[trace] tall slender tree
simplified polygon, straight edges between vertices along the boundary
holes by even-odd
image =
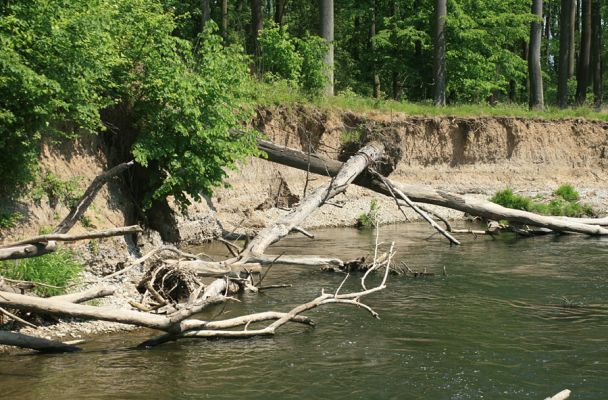
[[[221,32],[224,43],[225,44],[227,44],[228,36],[228,0],[221,0],[221,13],[222,11],[221,20]]]
[[[373,93],[373,98],[379,98],[380,96],[381,86],[380,77],[378,73],[378,64],[376,48],[375,41],[376,31],[377,29],[376,24],[378,8],[378,4],[377,0],[371,0],[371,10],[370,33],[370,46],[372,61],[372,71]]]
[[[567,107],[568,103],[568,90],[570,43],[571,37],[571,11],[575,0],[561,0],[560,21],[559,55],[558,66],[558,105],[561,109]]]
[[[581,25],[581,39],[579,59],[577,71],[577,79],[576,102],[577,105],[581,105],[585,102],[587,89],[589,85],[590,79],[591,38],[592,34],[591,23],[591,0],[581,0],[582,4]]]
[[[324,58],[324,60],[326,67],[327,80],[325,94],[332,97],[334,93],[334,18],[334,0],[320,0],[321,4],[321,36],[324,38],[328,45],[328,49]]]
[[[434,72],[435,90],[434,101],[436,106],[445,106],[446,102],[446,50],[445,27],[445,20],[447,16],[447,0],[435,0],[434,52]]]
[[[593,83],[594,105],[597,111],[601,110],[603,93],[603,76],[602,55],[603,51],[602,40],[602,22],[601,7],[602,0],[593,0],[592,9],[592,26],[591,73]]]
[[[250,38],[250,49],[251,53],[255,55],[259,55],[258,36],[260,31],[263,29],[264,17],[263,15],[262,0],[250,0],[251,8],[251,15]]]
[[[568,53],[569,57],[568,76],[569,78],[574,76],[575,72],[576,62],[576,35],[577,29],[579,25],[578,12],[578,6],[581,0],[572,0],[570,6],[569,11],[569,24],[568,26],[570,30],[569,41],[568,45],[569,47]]]
[[[211,17],[210,0],[201,0],[201,27],[201,31],[205,29],[206,24],[210,19]]]
[[[532,0],[532,13],[538,18],[531,23],[528,60],[528,68],[530,85],[529,104],[530,109],[544,110],[544,106],[543,83],[541,67],[541,48],[542,26],[543,0]]]
[[[276,0],[275,5],[275,9],[274,20],[277,25],[282,26],[284,25],[284,13],[286,0]]]

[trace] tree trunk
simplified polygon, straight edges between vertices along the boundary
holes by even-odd
[[[29,244],[19,245],[12,247],[4,248],[0,248],[0,260],[22,259],[23,258],[35,257],[50,253],[55,251],[57,247],[55,241],[48,241],[50,242],[43,243]]]
[[[597,111],[601,111],[603,92],[602,54],[603,52],[602,39],[602,27],[601,4],[601,0],[594,0],[592,6],[592,54],[591,72],[593,84],[594,102],[594,106]]]
[[[380,92],[381,88],[380,79],[377,69],[378,69],[377,65],[376,46],[374,41],[376,34],[376,24],[377,2],[376,0],[372,0],[371,14],[370,33],[370,47],[372,59],[372,70],[373,92],[373,97],[377,99],[380,98]]]
[[[206,24],[210,19],[211,12],[210,9],[210,1],[208,0],[201,0],[201,7],[202,11],[201,20],[201,32],[204,31]]]
[[[446,50],[445,31],[445,21],[447,14],[447,0],[435,0],[435,18],[434,41],[434,70],[435,92],[434,101],[436,106],[445,106],[446,102],[446,77],[445,54]]]
[[[569,78],[574,76],[575,72],[576,60],[576,34],[579,20],[577,19],[578,13],[577,0],[571,0],[571,5],[569,11],[569,27],[570,31],[569,40],[568,47],[569,45],[568,55],[569,53],[568,76]],[[578,4],[580,4],[580,0],[578,0]]]
[[[504,219],[511,222],[547,228],[559,232],[574,232],[592,235],[608,235],[608,230],[597,223],[590,223],[586,219],[564,218],[544,216],[525,211],[506,208],[494,203],[454,193],[450,193],[424,186],[400,184],[388,181],[400,190],[413,201],[423,203],[436,205],[497,221]],[[312,155],[264,141],[258,140],[258,148],[267,153],[267,160],[325,176],[334,176],[342,166],[341,162],[324,158],[318,155]],[[391,192],[380,179],[374,177],[364,173],[358,176],[353,183],[370,189],[384,195],[391,196]]]
[[[529,105],[530,109],[544,111],[543,79],[542,81],[541,59],[542,16],[543,4],[543,0],[532,0],[532,13],[539,19],[531,23],[530,39],[529,46],[528,66],[530,85],[530,90]]]
[[[324,61],[326,68],[326,77],[327,79],[325,93],[329,96],[334,96],[334,17],[334,0],[321,0],[321,35],[325,40],[328,45],[328,50],[324,57]]]
[[[280,26],[282,27],[284,24],[284,15],[285,1],[287,0],[276,0],[275,7],[274,21]]]
[[[255,55],[256,57],[259,56],[258,36],[260,31],[263,29],[263,21],[264,19],[262,5],[262,0],[251,0],[251,18],[250,41],[250,53]]]
[[[228,0],[222,0],[221,3],[221,10],[222,14],[221,21],[222,21],[221,26],[221,32],[224,44],[226,45],[227,44],[228,34]]]
[[[561,0],[560,21],[559,57],[558,72],[558,106],[561,108],[566,108],[568,104],[568,89],[569,67],[569,60],[571,33],[571,10],[574,4],[574,0]]]
[[[591,20],[591,0],[582,0],[581,29],[581,40],[579,60],[577,74],[576,104],[580,106],[585,103],[587,89],[589,85],[590,71],[591,35],[592,37]]]

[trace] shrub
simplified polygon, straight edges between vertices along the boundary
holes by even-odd
[[[287,31],[286,27],[280,27],[276,24],[271,22],[261,32],[258,40],[261,52],[259,61],[264,80],[272,82],[282,79],[299,88],[303,93],[312,98],[321,95],[326,83],[325,66],[323,59],[328,47],[324,40],[320,37],[308,34],[301,38],[291,36]]]
[[[377,226],[378,221],[379,207],[378,203],[376,199],[372,199],[370,203],[370,207],[368,212],[360,214],[357,220],[356,226],[360,228],[372,228]]]
[[[565,184],[561,186],[554,192],[554,195],[558,196],[569,202],[574,202],[579,200],[580,196],[579,194],[572,185],[569,184]]]
[[[273,81],[277,78],[284,79],[296,85],[297,85],[300,78],[300,73],[302,68],[303,58],[296,50],[295,41],[284,28],[279,27],[277,24],[271,23],[263,29],[259,36],[258,41],[260,48],[260,69],[264,75],[265,80]]]
[[[554,192],[555,198],[546,203],[537,202],[528,197],[513,194],[510,188],[498,192],[489,200],[504,207],[532,212],[545,215],[575,217],[592,216],[596,213],[590,206],[578,203],[579,193],[570,185],[563,185]]]
[[[82,264],[77,260],[72,252],[63,248],[57,251],[43,256],[16,260],[0,261],[0,275],[7,278],[12,279],[36,282],[42,283],[54,286],[63,287],[60,289],[38,286],[34,289],[36,293],[43,296],[51,296],[61,294],[65,292],[64,287],[75,280],[83,270]]]

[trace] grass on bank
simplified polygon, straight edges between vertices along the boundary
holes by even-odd
[[[493,106],[486,104],[457,104],[444,107],[436,107],[430,102],[422,102],[418,103],[370,98],[361,96],[351,92],[338,93],[337,96],[320,98],[308,98],[296,89],[283,82],[278,82],[271,84],[257,82],[254,89],[254,100],[259,105],[278,105],[311,104],[323,109],[346,109],[356,112],[376,111],[388,113],[393,112],[403,113],[408,115],[426,117],[442,116],[465,117],[507,117],[536,118],[552,120],[579,118],[608,121],[608,109],[598,112],[589,107],[583,107],[560,109],[555,106],[548,106],[544,112],[528,110],[527,106],[522,104],[500,104]]]
[[[82,263],[77,260],[72,251],[65,249],[60,249],[55,252],[38,257],[28,258],[16,260],[9,260],[0,262],[0,277],[4,277],[10,279],[35,282],[58,287],[35,286],[34,292],[41,296],[50,296],[59,295],[65,293],[66,289],[65,287],[77,279],[84,269]]]
[[[553,199],[545,199],[538,196],[534,198],[514,194],[510,188],[498,192],[489,200],[504,207],[532,212],[544,215],[576,217],[580,217],[595,216],[594,210],[589,206],[578,202],[580,198],[579,194],[572,185],[566,184],[559,187],[553,194]]]

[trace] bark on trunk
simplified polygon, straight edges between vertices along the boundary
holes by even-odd
[[[601,110],[603,94],[603,85],[602,56],[603,52],[602,39],[602,25],[601,4],[601,0],[594,0],[592,6],[592,55],[591,72],[593,84],[594,102],[594,106],[597,111]]]
[[[222,21],[221,26],[221,31],[224,44],[225,45],[227,44],[228,36],[228,0],[222,0],[221,3],[222,16],[221,21]]]
[[[446,85],[445,54],[446,50],[445,31],[445,21],[447,14],[447,0],[435,0],[435,18],[434,41],[434,70],[435,92],[434,100],[436,106],[445,106],[446,102]]]
[[[259,33],[263,28],[263,17],[262,0],[251,0],[251,18],[250,41],[250,52],[258,57],[259,53],[258,38]]]
[[[329,46],[324,58],[324,62],[326,67],[326,80],[327,78],[325,94],[329,96],[334,96],[334,18],[334,0],[321,0],[321,35]]]
[[[574,0],[561,0],[560,23],[559,57],[558,72],[558,106],[561,108],[566,108],[568,104],[568,89],[569,67],[570,42],[571,38],[571,11],[574,5]]]
[[[590,60],[592,31],[591,26],[592,19],[591,16],[591,0],[582,0],[582,6],[581,23],[582,27],[581,32],[581,39],[579,60],[577,74],[577,79],[576,102],[579,106],[585,103],[587,89],[589,85],[590,71]]]
[[[539,19],[531,23],[528,64],[530,85],[530,94],[529,105],[530,109],[544,111],[543,79],[542,81],[541,59],[542,16],[543,6],[543,0],[533,0],[532,5],[532,13]]]
[[[282,27],[284,24],[284,12],[285,4],[286,0],[276,0],[275,5],[275,10],[274,19],[275,23]]]
[[[371,14],[370,33],[370,47],[372,59],[372,73],[373,93],[373,97],[378,99],[380,96],[380,92],[381,88],[380,79],[378,72],[375,41],[374,41],[376,34],[376,24],[377,4],[377,0],[372,0]]]

